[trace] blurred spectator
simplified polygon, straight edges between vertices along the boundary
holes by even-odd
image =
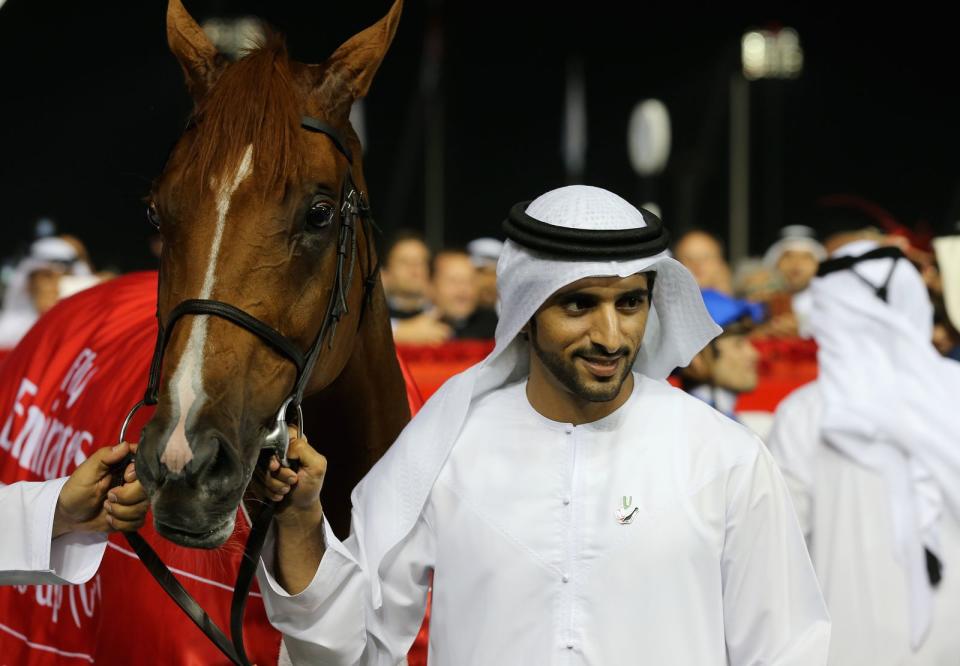
[[[706,402],[719,411],[735,419],[734,408],[738,394],[755,390],[758,382],[758,370],[759,354],[747,337],[755,324],[763,318],[763,306],[729,296],[715,290],[703,290],[702,294],[709,313],[716,323],[723,328],[722,334],[710,342],[680,373],[682,387],[688,392]]]
[[[438,253],[433,260],[431,284],[432,301],[441,320],[452,328],[454,337],[461,339],[486,339],[493,338],[497,322],[497,318],[493,311],[478,307],[479,293],[477,271],[469,254],[460,250],[445,250]]]
[[[703,230],[692,230],[680,236],[674,246],[673,254],[676,259],[690,270],[701,289],[709,289],[731,295],[733,291],[731,270],[724,257],[724,248],[722,242],[715,236]]]
[[[59,282],[62,274],[57,270],[48,268],[38,268],[28,275],[27,291],[38,316],[42,316],[54,306],[60,298]]]
[[[75,266],[80,268],[67,271],[58,277],[57,286],[58,300],[64,299],[82,290],[104,281],[118,277],[118,272],[110,270],[95,270],[88,251],[84,243],[78,238],[72,235],[63,234],[57,237],[73,248],[76,253],[77,259]]]
[[[735,268],[733,278],[734,296],[757,303],[767,303],[784,290],[783,280],[775,269],[769,267],[759,258],[749,257],[740,261]]]
[[[767,284],[770,290],[762,293],[763,299],[739,290],[737,293],[753,300],[761,300],[766,304],[769,315],[768,320],[756,328],[756,335],[768,337],[794,337],[802,334],[806,315],[809,311],[809,300],[805,290],[815,275],[820,262],[826,257],[826,251],[817,240],[813,229],[804,225],[791,225],[781,229],[778,240],[765,252],[762,263],[770,278]]]
[[[58,238],[72,248],[76,257],[75,262],[79,264],[86,265],[88,274],[93,272],[93,266],[87,249],[83,242],[75,236],[67,234],[61,234]],[[78,274],[75,270],[72,274]]]
[[[769,268],[775,270],[782,276],[784,285],[787,292],[794,294],[804,290],[816,274],[819,263],[826,258],[826,250],[817,240],[813,229],[803,225],[791,225],[783,228],[780,233],[779,238],[767,251],[762,261]]]
[[[935,287],[931,289],[935,310],[934,343],[940,353],[956,360],[960,360],[960,296],[960,234],[933,239],[933,244],[936,260],[936,274]],[[927,280],[928,288],[932,285]]]
[[[13,272],[4,294],[3,308],[0,312],[0,350],[14,347],[40,316],[50,309],[59,299],[70,295],[97,282],[87,261],[85,248],[75,238],[45,237],[33,242],[29,255],[21,260]]]
[[[409,318],[422,313],[429,309],[427,294],[429,274],[430,250],[419,233],[403,229],[395,235],[383,254],[383,260],[381,266],[381,276],[391,318],[397,320]]]
[[[933,343],[941,355],[960,362],[960,334],[952,324],[947,314],[945,305],[942,298],[932,294],[932,301],[934,308]]]
[[[453,333],[450,327],[439,320],[438,314],[433,310],[427,294],[429,283],[430,252],[420,233],[402,229],[395,234],[382,256],[381,277],[390,314],[395,342],[402,344],[438,344],[452,337]]]
[[[478,292],[478,307],[496,312],[497,300],[497,293],[496,270],[498,260],[503,247],[503,242],[494,238],[485,237],[472,240],[467,246],[467,250],[477,271]]]
[[[432,309],[425,312],[403,319],[392,320],[394,342],[399,344],[416,345],[429,345],[440,344],[452,338],[453,334],[452,328],[441,320],[436,310]]]
[[[777,270],[769,267],[760,258],[746,258],[738,264],[734,273],[734,296],[762,305],[766,313],[766,318],[752,329],[751,337],[796,337],[798,333],[798,322],[793,310],[794,297],[785,290],[783,278]]]
[[[938,271],[937,289],[935,290],[943,295],[944,302],[946,311],[954,327],[960,330],[960,234],[935,238],[933,243]]]

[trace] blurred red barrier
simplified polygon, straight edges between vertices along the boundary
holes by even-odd
[[[494,340],[456,340],[438,345],[397,345],[398,355],[407,366],[424,400],[428,399],[447,379],[477,363],[487,356],[494,348]]]
[[[798,338],[756,338],[751,341],[760,353],[759,382],[755,391],[739,395],[736,411],[774,411],[779,402],[795,389],[817,378],[817,346],[813,340]]]
[[[737,406],[738,411],[773,411],[781,400],[796,388],[817,378],[816,345],[812,340],[797,338],[756,338],[751,341],[760,353],[759,382],[757,389],[740,396]],[[428,399],[447,379],[482,360],[494,347],[493,340],[460,340],[439,345],[425,346],[398,345],[398,354],[406,364],[424,399]]]

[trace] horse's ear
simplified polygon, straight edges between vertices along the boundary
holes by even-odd
[[[188,90],[195,100],[203,96],[213,84],[219,74],[223,61],[214,45],[210,42],[202,29],[186,10],[180,0],[169,0],[167,12],[167,35],[169,47],[179,62],[184,73]]]
[[[326,62],[318,85],[317,94],[327,108],[336,115],[348,113],[353,102],[365,96],[378,69],[391,43],[397,28],[404,0],[395,0],[389,12],[378,22],[353,36],[339,47]]]

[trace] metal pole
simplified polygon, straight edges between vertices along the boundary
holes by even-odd
[[[729,250],[731,266],[749,254],[749,226],[750,184],[749,159],[750,155],[749,98],[750,92],[749,83],[740,72],[736,70],[730,78],[730,136],[729,195]]]
[[[563,124],[562,151],[566,174],[567,184],[576,184],[583,181],[587,143],[587,130],[586,105],[583,62],[579,55],[572,55],[567,59]]]
[[[780,79],[764,80],[766,91],[764,102],[767,107],[765,129],[765,163],[762,169],[763,177],[762,187],[765,197],[764,215],[760,231],[767,231],[771,229],[780,229],[783,225],[783,175],[784,171],[782,141],[783,112],[782,97],[784,81]]]

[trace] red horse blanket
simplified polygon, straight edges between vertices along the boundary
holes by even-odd
[[[155,317],[157,276],[154,272],[132,274],[90,289],[62,302],[42,318],[0,367],[0,483],[53,479],[68,474],[96,448],[116,443],[126,411],[142,397],[157,331]],[[229,663],[156,584],[119,534],[112,536],[98,574],[84,586],[0,586],[0,666],[97,663],[106,664],[170,664],[203,666]],[[227,628],[231,595],[247,529],[241,517],[232,539],[218,551],[198,551],[177,547],[154,534],[149,519],[142,533],[182,583],[222,628]],[[248,654],[253,662],[263,666],[277,664],[280,636],[268,623],[256,585],[248,604],[245,633]],[[150,413],[143,409],[129,430],[127,439],[135,442]],[[412,411],[419,408],[421,399],[404,367]],[[420,636],[410,663],[425,663],[425,639]]]

